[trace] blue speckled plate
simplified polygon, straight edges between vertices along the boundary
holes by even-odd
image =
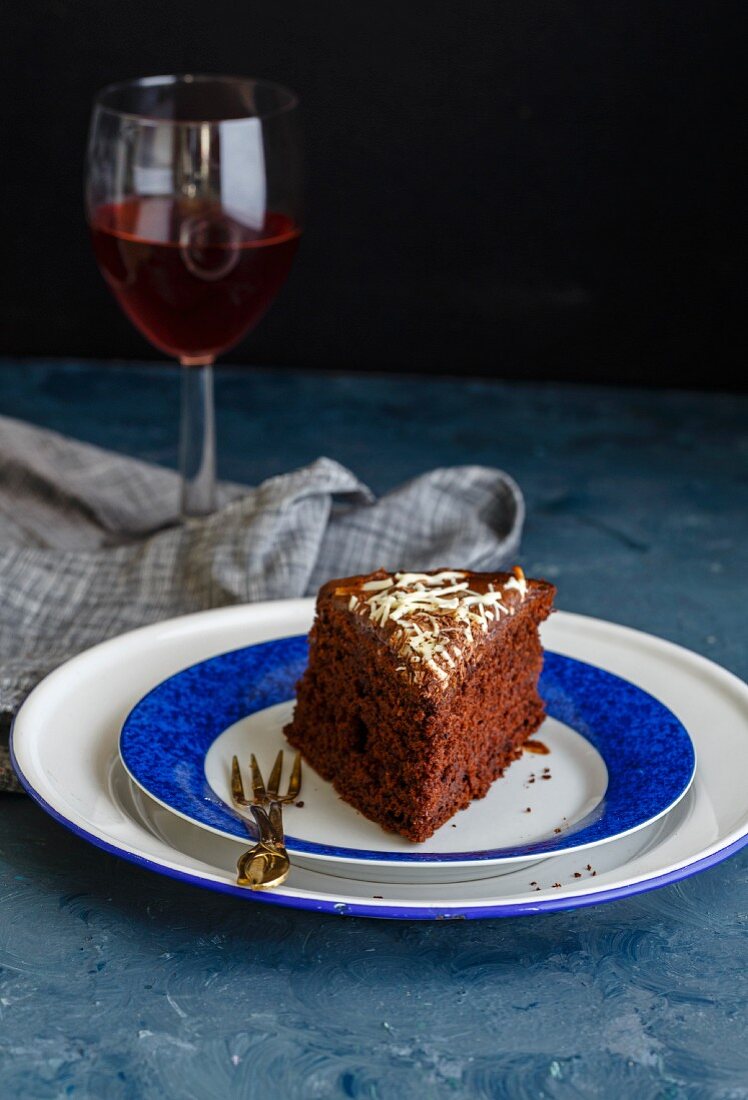
[[[297,863],[345,876],[392,881],[450,881],[509,871],[556,854],[593,847],[638,830],[667,813],[687,791],[695,771],[695,752],[688,732],[668,708],[635,685],[595,666],[548,651],[540,687],[549,715],[537,738],[550,750],[548,755],[523,755],[492,788],[487,798],[473,803],[422,845],[414,845],[383,831],[347,805],[307,766],[304,771],[303,806],[286,808],[287,846]],[[125,720],[120,739],[120,756],[133,781],[160,804],[190,821],[223,836],[247,840],[246,828],[229,807],[229,765],[234,751],[245,761],[253,750],[268,768],[278,748],[285,744],[281,730],[292,714],[294,686],[307,662],[306,637],[294,635],[226,653],[189,667],[159,684],[139,701]]]

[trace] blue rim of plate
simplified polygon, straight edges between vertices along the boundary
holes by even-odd
[[[600,752],[608,770],[608,787],[603,800],[590,814],[561,835],[527,845],[468,852],[424,853],[373,851],[326,845],[287,836],[287,846],[291,852],[392,864],[496,861],[554,854],[600,843],[635,831],[666,813],[689,790],[697,759],[687,730],[664,704],[629,681],[584,662],[546,650],[540,688],[548,713],[586,738]],[[120,756],[126,769],[137,785],[158,802],[197,824],[245,840],[245,825],[208,785],[204,769],[205,754],[218,736],[240,719],[293,698],[295,685],[306,666],[308,652],[306,636],[292,636],[244,647],[190,666],[157,685],[136,704],[125,720],[120,738]]]

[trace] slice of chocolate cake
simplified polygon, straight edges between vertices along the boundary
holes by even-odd
[[[536,688],[543,660],[537,625],[550,614],[555,588],[545,581],[525,579],[520,568],[510,573],[477,573],[449,569],[428,573],[378,573],[327,582],[320,590],[310,641],[309,665],[299,684],[294,718],[284,732],[321,776],[331,781],[340,796],[373,821],[413,841],[423,841],[473,799],[483,797],[543,720],[544,708]]]

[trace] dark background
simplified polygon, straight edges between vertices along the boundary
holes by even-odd
[[[2,149],[3,332],[0,350],[4,354],[159,358],[110,300],[91,257],[82,211],[82,169],[90,100],[98,86],[127,76],[190,70],[245,73],[274,79],[292,86],[302,98],[307,160],[307,229],[292,277],[260,329],[229,356],[230,361],[690,386],[746,388],[746,185],[742,157],[748,105],[741,84],[746,55],[746,3],[525,0],[128,0],[13,0],[4,6]]]

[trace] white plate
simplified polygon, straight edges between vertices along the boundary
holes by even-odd
[[[284,601],[207,612],[145,628],[100,645],[62,666],[34,691],[17,716],[12,735],[12,752],[24,785],[53,816],[97,845],[166,874],[245,898],[300,908],[405,918],[511,915],[591,904],[669,883],[719,861],[744,844],[748,835],[748,796],[744,780],[748,767],[748,689],[738,679],[699,656],[655,638],[601,621],[558,612],[544,628],[544,642],[549,648],[595,664],[638,684],[670,707],[690,732],[699,760],[696,779],[687,797],[665,818],[646,829],[600,848],[590,861],[594,876],[577,853],[553,857],[536,868],[462,884],[375,885],[364,881],[342,880],[297,866],[283,888],[259,895],[233,885],[233,866],[239,843],[214,836],[161,810],[138,808],[117,759],[117,739],[124,716],[149,688],[181,668],[230,649],[305,629],[311,614],[311,601]]]
[[[506,873],[549,859],[549,852],[536,852],[529,856],[506,855],[491,859],[489,849],[497,846],[488,839],[500,836],[505,848],[554,842],[554,828],[572,827],[592,814],[605,797],[608,776],[604,760],[591,744],[569,726],[548,718],[537,735],[551,750],[548,756],[523,754],[492,787],[487,796],[456,815],[427,842],[417,845],[385,832],[337,796],[331,784],[322,779],[308,766],[303,769],[302,808],[291,806],[284,808],[284,829],[293,836],[288,843],[294,864],[341,877],[388,882],[457,882]],[[261,760],[273,761],[279,748],[289,749],[282,730],[292,716],[293,701],[267,708],[231,726],[213,742],[205,758],[205,778],[216,795],[230,806],[229,769],[233,754],[245,761],[249,745]],[[439,852],[440,862],[407,862],[412,853]],[[539,780],[544,765],[552,767],[552,788]],[[353,853],[367,851],[366,857],[336,854],[342,844]],[[309,853],[298,848],[298,841],[313,842],[317,850]],[[485,851],[475,850],[471,857],[460,858],[466,847],[477,849],[482,838]],[[593,844],[580,844],[574,851],[588,850]],[[233,840],[231,833],[210,829]]]

